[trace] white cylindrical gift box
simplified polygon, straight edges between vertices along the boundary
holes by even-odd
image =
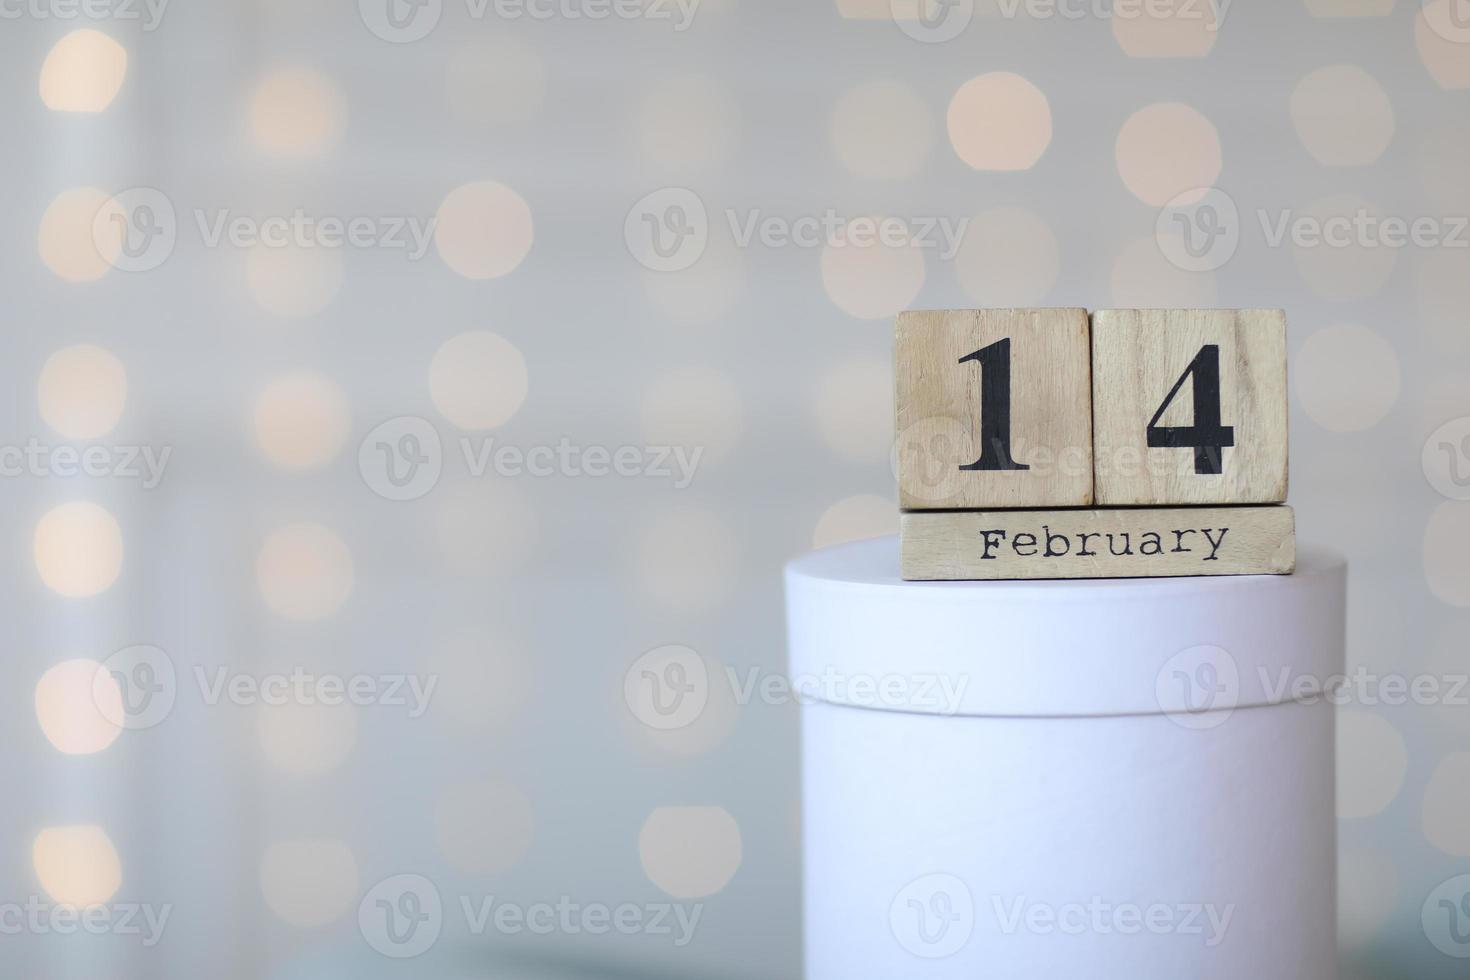
[[[889,538],[821,550],[792,562],[786,575],[791,680],[803,693],[804,938],[807,980],[904,978],[1314,980],[1335,977],[1334,708],[1323,690],[1343,671],[1345,570],[1342,561],[1304,551],[1295,576],[908,584],[898,579],[897,540]]]

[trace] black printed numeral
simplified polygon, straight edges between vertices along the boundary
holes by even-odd
[[[1029,471],[1029,466],[1015,461],[1012,456],[1011,429],[1011,339],[1004,338],[960,359],[958,363],[978,362],[981,369],[980,391],[981,395],[980,428],[981,455],[976,462],[959,467],[964,471]]]
[[[1223,471],[1223,448],[1235,446],[1233,427],[1222,425],[1220,358],[1219,345],[1204,345],[1175,383],[1154,415],[1146,429],[1147,445],[1151,448],[1193,448],[1195,452],[1195,473],[1205,475],[1220,475]],[[1188,426],[1159,426],[1158,423],[1186,381],[1192,378],[1193,423]]]

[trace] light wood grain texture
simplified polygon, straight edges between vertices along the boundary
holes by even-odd
[[[1087,506],[1093,501],[1089,324],[1085,311],[1078,309],[911,311],[897,317],[895,352],[898,475],[901,508],[913,510],[1061,506]],[[1009,366],[1009,458],[997,438],[1004,412],[1004,384],[983,385],[982,378]],[[999,459],[1020,468],[974,470],[983,457],[989,466]],[[991,373],[974,355],[988,349]]]
[[[1111,310],[1092,315],[1094,446],[1097,503],[1102,506],[1279,503],[1286,500],[1288,479],[1286,321],[1279,310]],[[1157,422],[1160,427],[1194,427],[1196,387],[1208,376],[1208,359],[1218,361],[1220,426],[1229,430],[1228,443],[1212,452],[1214,463],[1197,458],[1196,449],[1158,444],[1167,438],[1157,434],[1151,447],[1147,434],[1151,420],[1168,399],[1169,405]],[[1193,363],[1197,370],[1179,384]],[[1209,347],[1217,353],[1201,355]]]
[[[1218,508],[1094,509],[1048,511],[912,512],[901,516],[901,567],[904,580],[971,580],[1117,578],[1291,573],[1296,566],[1294,512],[1287,505]]]

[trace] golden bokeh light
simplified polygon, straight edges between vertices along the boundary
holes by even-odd
[[[62,191],[51,203],[42,216],[38,236],[38,252],[44,264],[61,279],[71,282],[85,282],[98,280],[110,270],[122,242],[109,237],[100,244],[107,250],[104,254],[94,233],[94,224],[98,213],[111,202],[109,195],[93,186]]]
[[[429,368],[429,389],[434,406],[450,422],[464,430],[489,430],[505,424],[519,411],[528,393],[528,374],[524,357],[515,345],[500,335],[487,331],[470,331],[451,338],[436,351]]]
[[[1041,306],[1055,285],[1060,271],[1059,247],[1056,237],[1048,224],[1033,212],[1021,207],[1005,206],[981,213],[970,221],[965,231],[963,242],[954,260],[956,275],[962,288],[981,308]]]
[[[303,621],[323,619],[335,613],[351,594],[354,584],[354,570],[350,551],[338,535],[322,525],[311,523],[295,523],[274,531],[264,541],[256,562],[257,583],[265,603],[272,611],[286,619]]]
[[[829,135],[838,158],[844,167],[857,176],[874,179],[899,179],[913,177],[923,168],[935,141],[935,126],[931,109],[909,84],[893,80],[875,80],[858,84],[843,94],[834,109],[829,127]]]
[[[846,314],[864,320],[887,319],[910,307],[924,285],[926,274],[924,251],[908,237],[882,234],[880,229],[886,224],[896,229],[893,218],[865,217],[854,218],[834,234],[821,252],[821,271],[823,286],[832,302]]]
[[[121,529],[116,520],[106,509],[89,502],[79,501],[61,505],[46,513],[36,526],[33,539],[33,557],[42,581],[55,592],[67,597],[87,597],[101,593],[112,585],[120,573],[123,557],[123,541]]]
[[[995,72],[973,78],[960,87],[949,104],[947,118],[949,138],[956,153],[968,166],[981,171],[1024,171],[1035,165],[1049,146],[1052,136],[1052,116],[1047,98],[1036,86],[1022,76],[1007,72]]]
[[[82,908],[103,904],[111,899],[122,885],[122,872],[120,858],[110,838],[102,827],[95,825],[74,825],[45,828],[37,834],[32,845],[32,863],[38,881],[45,892],[56,903]]]
[[[74,659],[53,666],[43,674],[36,686],[34,700],[37,719],[43,733],[55,748],[66,754],[91,754],[104,750],[118,738],[123,729],[111,719],[125,718],[122,687],[113,678],[105,674],[101,663],[86,659]]]
[[[315,928],[327,925],[340,918],[350,909],[358,897],[359,875],[356,857],[345,842],[328,839],[301,839],[273,843],[266,848],[261,861],[260,884],[266,906],[285,923],[304,928]]]
[[[326,377],[310,372],[297,372],[279,377],[269,383],[255,399],[252,415],[252,427],[257,446],[270,463],[285,470],[306,470],[321,467],[335,458],[345,444],[350,428],[350,411],[347,399],[340,387]]]
[[[42,65],[39,82],[39,93],[43,103],[52,110],[68,112],[95,113],[104,111],[115,99],[124,81],[127,71],[128,57],[126,49],[114,39],[97,30],[85,28],[69,32],[53,46]]]
[[[532,213],[526,201],[512,189],[496,181],[479,181],[458,186],[445,197],[437,212],[433,237],[438,254],[451,269],[468,279],[485,280],[503,277],[516,269],[530,252],[534,239],[534,225]]]
[[[739,869],[743,859],[742,836],[738,825],[729,812],[719,806],[670,806],[651,811],[641,830],[638,845],[642,867],[649,880],[667,894],[677,899],[704,898],[722,891]]]
[[[306,318],[322,312],[338,295],[345,278],[344,260],[340,250],[294,243],[282,246],[268,246],[262,243],[249,248],[245,257],[247,282],[252,298],[266,311],[281,317]]]
[[[1119,174],[1129,191],[1145,203],[1155,207],[1192,203],[1204,196],[1205,190],[1213,186],[1222,169],[1222,152],[1219,136],[1213,124],[1195,109],[1179,103],[1157,103],[1140,109],[1128,118],[1120,129],[1115,146],[1115,159]],[[1198,191],[1198,195],[1186,196],[1190,191]]]
[[[1316,70],[1302,79],[1292,93],[1291,111],[1294,128],[1306,148],[1319,163],[1331,166],[1363,166],[1377,161],[1388,147],[1395,133],[1395,114],[1386,92],[1373,76],[1356,65],[1333,65]]]
[[[247,112],[251,133],[256,144],[272,156],[287,158],[305,158],[326,154],[341,142],[346,126],[346,107],[345,98],[334,81],[316,69],[296,67],[277,69],[267,74],[258,82],[250,97]]]
[[[91,344],[80,344],[58,350],[48,357],[41,371],[37,388],[37,401],[42,418],[59,434],[68,439],[87,440],[99,438],[112,430],[120,420],[127,397],[126,371],[121,361],[106,350]]]

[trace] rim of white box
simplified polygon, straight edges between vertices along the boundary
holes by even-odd
[[[1293,701],[1326,702],[1344,672],[1346,562],[1329,552],[1303,547],[1294,575],[982,582],[906,582],[899,579],[898,538],[892,536],[816,550],[792,561],[786,568],[789,674],[796,690],[812,700],[863,708],[932,714],[1030,718],[1168,714],[1202,728],[1218,713]]]

